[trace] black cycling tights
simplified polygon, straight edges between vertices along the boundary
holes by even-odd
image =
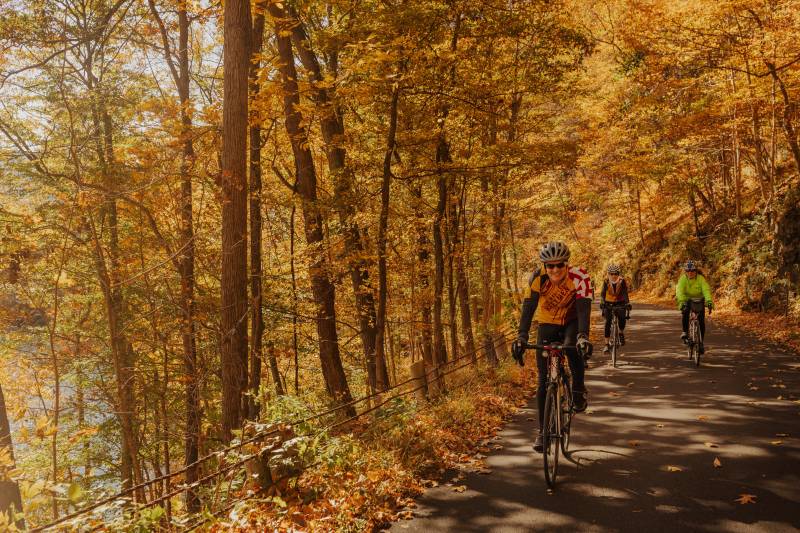
[[[613,311],[617,314],[619,326],[620,331],[624,331],[626,323],[626,310],[623,308],[614,308]],[[610,337],[611,324],[612,318],[611,310],[607,308],[604,312],[605,322],[604,333],[606,338]]]
[[[688,334],[690,308],[688,304],[682,312],[682,331]],[[702,339],[705,339],[705,307],[698,313],[699,325]]]
[[[563,326],[552,324],[539,324],[537,334],[537,344],[562,343],[567,347],[566,352],[573,381],[574,390],[585,390],[584,379],[584,362],[575,348],[578,324],[576,319]],[[541,350],[537,350],[537,357],[536,357],[538,373],[537,402],[538,408],[539,426],[541,429],[544,413],[544,407],[546,395],[547,367],[547,358],[543,356]]]

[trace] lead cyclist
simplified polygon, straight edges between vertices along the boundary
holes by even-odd
[[[592,345],[589,341],[589,320],[593,291],[590,278],[586,270],[581,267],[569,265],[570,251],[565,243],[554,241],[543,245],[538,254],[544,266],[530,277],[523,302],[517,340],[512,343],[512,355],[520,365],[524,365],[523,357],[533,319],[538,323],[536,344],[563,342],[573,381],[574,408],[578,412],[584,411],[588,404],[588,393],[584,381],[584,356],[587,360],[592,352]],[[538,374],[537,402],[539,425],[539,431],[534,444],[534,451],[541,453],[543,449],[541,432],[546,391],[547,361],[541,350],[536,349],[536,358]]]

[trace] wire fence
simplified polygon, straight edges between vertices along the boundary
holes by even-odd
[[[188,524],[171,516],[166,516],[168,523],[161,529],[171,531],[188,531],[217,518],[234,507],[239,502],[253,498],[264,492],[267,487],[247,491],[237,498],[231,497],[236,477],[244,488],[247,482],[246,467],[248,462],[258,460],[266,453],[273,452],[285,444],[284,437],[298,443],[347,426],[398,399],[425,390],[434,382],[439,392],[445,392],[446,377],[460,370],[476,364],[488,356],[486,347],[482,346],[436,366],[430,366],[422,376],[411,377],[384,390],[371,393],[322,411],[284,422],[277,422],[256,431],[251,435],[242,434],[242,438],[230,445],[199,458],[196,462],[179,469],[140,483],[94,502],[46,524],[31,528],[32,532],[52,531],[62,529],[86,529],[84,519],[93,516],[99,523],[88,531],[97,531],[109,527],[105,518],[121,512],[132,519],[142,515],[144,511],[158,507],[172,509],[172,499],[183,494],[204,499],[204,508],[199,519]],[[507,330],[494,337],[491,345],[493,350],[511,339],[512,332]],[[137,501],[146,489],[155,486],[162,489],[159,496],[148,501]],[[207,472],[191,483],[185,483],[186,473],[193,469]],[[349,410],[366,403],[367,407],[353,415],[340,419],[342,411]],[[298,435],[294,435],[294,428],[306,426],[315,421],[319,426]],[[317,462],[303,466],[289,477],[297,477],[301,472],[317,466]],[[200,490],[213,485],[213,494]],[[226,482],[230,487],[223,492],[222,487]],[[322,422],[326,417],[334,420],[329,423]],[[279,482],[280,478],[272,481],[273,485]]]

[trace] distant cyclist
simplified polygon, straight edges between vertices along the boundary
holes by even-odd
[[[626,315],[630,308],[627,282],[621,275],[621,269],[619,265],[615,264],[610,264],[607,269],[607,277],[604,281],[600,293],[601,302],[600,307],[603,313],[605,320],[605,326],[604,330],[605,340],[604,354],[610,350],[610,334],[612,319],[612,309],[618,318],[620,344],[625,345],[624,331],[626,324]]]
[[[688,260],[685,265],[684,272],[681,276],[676,287],[676,297],[679,308],[682,314],[682,329],[681,340],[686,344],[688,337],[688,332],[689,318],[691,306],[688,303],[690,299],[699,298],[703,298],[705,306],[711,311],[713,308],[712,296],[710,287],[704,276],[698,270],[693,260]],[[705,339],[705,309],[702,309],[698,314],[701,338]],[[699,353],[704,354],[704,345],[701,341],[699,348]]]
[[[533,318],[538,324],[536,344],[551,343],[560,343],[564,345],[572,376],[575,411],[582,412],[587,408],[587,392],[584,382],[584,363],[582,355],[588,358],[591,354],[592,346],[588,339],[591,304],[593,293],[590,277],[584,268],[569,265],[570,251],[563,242],[548,242],[539,250],[539,258],[543,263],[543,269],[533,274],[529,280],[523,302],[518,337],[512,344],[512,354],[520,365],[524,364],[523,357]],[[547,361],[541,350],[536,350],[538,376],[537,400],[539,424],[539,433],[534,444],[534,451],[543,451],[541,430],[546,393]]]

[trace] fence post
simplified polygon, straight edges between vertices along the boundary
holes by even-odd
[[[413,388],[420,388],[416,391],[415,395],[418,401],[422,402],[426,400],[428,389],[428,385],[426,377],[426,371],[424,361],[422,358],[410,364],[410,375],[413,380],[412,383]]]

